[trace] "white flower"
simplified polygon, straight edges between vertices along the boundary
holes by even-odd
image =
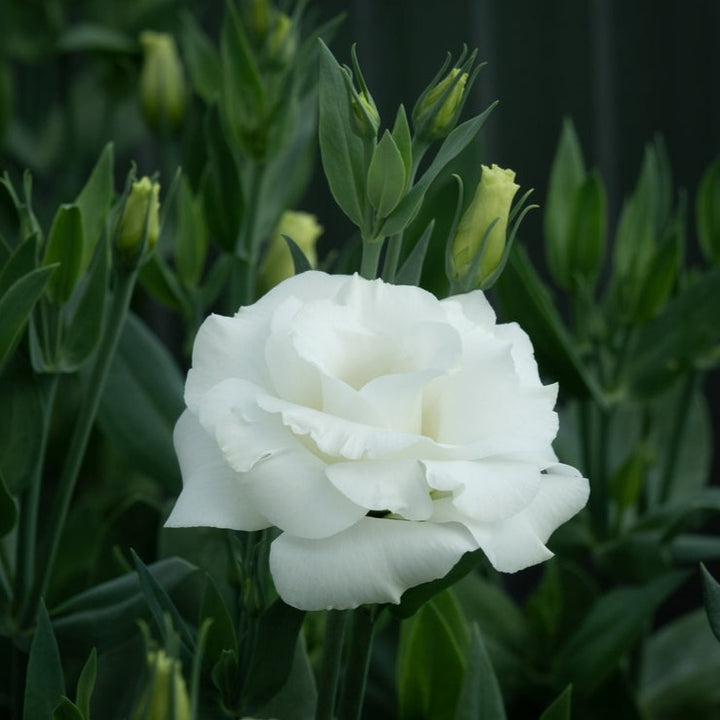
[[[589,483],[575,469],[559,464],[551,446],[557,431],[556,387],[541,385],[529,338],[516,324],[497,325],[494,313],[480,290],[439,301],[423,289],[309,271],[284,281],[252,306],[241,308],[234,317],[210,316],[197,333],[185,394],[187,408],[176,425],[175,438],[184,484],[167,526],[211,526],[253,531],[274,525],[282,531],[271,546],[270,568],[278,592],[286,602],[301,609],[350,608],[367,603],[398,602],[406,589],[444,576],[465,553],[481,548],[498,571],[513,572],[551,557],[545,543],[552,532],[586,505]]]

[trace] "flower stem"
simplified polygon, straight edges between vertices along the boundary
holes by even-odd
[[[338,716],[339,720],[360,720],[363,704],[372,643],[376,607],[361,606],[353,612],[352,625],[348,662],[345,673],[345,681]]]
[[[383,244],[382,239],[377,239],[367,240],[363,239],[363,244],[361,264],[360,275],[364,278],[372,280],[377,277],[380,256]]]
[[[344,635],[347,622],[348,612],[332,610],[327,613],[322,663],[319,680],[318,693],[318,702],[316,710],[315,720],[332,720],[334,716],[334,710],[341,660]]]
[[[114,356],[127,313],[137,277],[137,268],[118,271],[117,282],[102,339],[97,351],[87,387],[73,432],[60,479],[49,522],[49,529],[45,560],[41,575],[36,578],[23,617],[24,622],[33,622],[40,599],[48,590],[70,504],[104,388],[111,362]]]
[[[396,233],[390,237],[383,269],[383,279],[387,282],[394,282],[397,272],[401,248],[402,248],[403,237],[403,233]]]
[[[20,608],[33,584],[35,571],[37,524],[45,456],[59,378],[58,374],[53,374],[41,376],[43,401],[43,415],[38,452],[30,483],[23,497],[20,505],[14,599],[16,608]]]

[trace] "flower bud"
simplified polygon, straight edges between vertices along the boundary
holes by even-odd
[[[291,18],[284,13],[278,12],[275,16],[274,26],[268,37],[267,45],[267,49],[270,60],[278,67],[284,67],[291,62],[295,54],[297,47],[297,40],[293,27]]]
[[[143,113],[147,123],[153,130],[176,129],[182,124],[186,98],[186,90],[183,69],[174,38],[168,34],[145,31],[140,34],[140,41],[143,48],[144,58],[140,79],[140,96]]]
[[[179,660],[170,658],[164,650],[150,651],[147,658],[150,677],[150,682],[144,693],[135,715],[136,720],[190,720],[191,716],[190,703],[185,682],[181,672],[181,665]]]
[[[482,165],[481,178],[472,201],[459,222],[452,249],[452,265],[454,274],[457,279],[470,271],[478,253],[482,253],[474,284],[479,285],[493,273],[502,259],[505,250],[508,219],[513,198],[520,186],[514,182],[515,174],[512,170],[503,169],[496,165],[489,167]],[[482,243],[493,221],[495,223],[490,230],[483,249]]]
[[[438,83],[420,98],[413,112],[413,121],[418,133],[430,139],[442,138],[450,132],[455,124],[457,112],[460,107],[468,78],[468,72],[462,72],[460,68],[455,67]]]
[[[131,189],[126,201],[117,235],[117,248],[121,256],[125,259],[132,259],[143,247],[147,250],[151,250],[155,245],[159,235],[159,195],[160,185],[145,176],[141,180],[133,182]]]
[[[259,270],[259,285],[265,292],[287,278],[294,275],[294,264],[290,250],[283,236],[288,236],[294,241],[306,256],[310,265],[314,268],[317,264],[316,243],[323,230],[315,216],[304,212],[290,211],[285,211],[282,216],[278,225],[270,240],[267,250]]]
[[[358,62],[356,49],[353,45],[351,53],[354,74],[358,81],[361,90],[356,90],[353,81],[353,73],[345,66],[343,74],[351,104],[354,127],[355,132],[362,138],[375,139],[380,123],[380,117],[374,101],[366,83]]]

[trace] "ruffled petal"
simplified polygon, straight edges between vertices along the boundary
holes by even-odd
[[[372,460],[331,464],[327,467],[326,474],[334,486],[347,497],[357,504],[370,510],[379,511],[389,511],[406,519],[419,521],[428,519],[432,513],[432,505],[422,466],[415,460]]]
[[[174,432],[174,442],[183,478],[183,488],[166,523],[168,527],[209,526],[249,531],[262,529],[272,524],[258,510],[247,494],[241,475],[227,465],[213,438],[209,436],[192,413],[186,410],[177,422]]]
[[[407,589],[445,576],[465,553],[478,549],[472,537],[461,525],[370,518],[366,517],[340,534],[321,540],[303,540],[285,533],[273,541],[270,552],[270,567],[277,591],[286,603],[303,610],[348,609],[369,603],[397,603]]]
[[[303,538],[324,538],[344,530],[366,515],[367,509],[358,505],[335,488],[325,475],[326,464],[296,441],[284,449],[259,462],[246,474],[248,495],[256,506],[271,523],[284,531]]]
[[[424,462],[427,469],[427,481],[430,486],[438,490],[453,493],[452,504],[464,515],[481,522],[496,522],[513,516],[531,503],[540,486],[541,474],[538,467],[525,463],[499,460],[431,462]]]
[[[498,523],[477,523],[465,518],[461,520],[471,532],[495,568],[503,572],[515,572],[548,559],[553,556],[545,545],[552,532],[582,509],[586,504],[589,494],[589,482],[573,468],[563,465],[556,465],[543,475],[538,492],[529,506],[514,516]],[[458,516],[454,514],[453,519],[458,520]]]

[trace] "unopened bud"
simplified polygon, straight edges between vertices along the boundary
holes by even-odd
[[[291,62],[295,54],[297,47],[297,40],[293,27],[291,18],[284,13],[278,12],[275,16],[274,27],[268,37],[268,43],[267,47],[270,60],[278,67],[284,67]]]
[[[181,125],[184,114],[186,98],[186,89],[183,69],[174,38],[168,34],[146,31],[140,34],[140,41],[143,48],[144,57],[140,80],[140,96],[144,116],[148,124],[153,130],[176,129]]]
[[[449,133],[455,125],[457,113],[462,101],[469,73],[463,72],[458,68],[452,68],[449,73],[420,99],[413,112],[413,121],[418,132],[430,139],[435,139],[443,137]]]
[[[145,250],[151,250],[156,243],[159,235],[159,195],[160,185],[145,176],[140,180],[133,183],[125,204],[117,236],[117,249],[123,259],[132,260],[144,245]]]
[[[311,267],[316,267],[317,263],[316,243],[323,231],[315,216],[304,212],[290,211],[285,211],[282,216],[278,225],[270,240],[267,250],[259,270],[259,282],[262,290],[268,290],[285,279],[294,275],[294,265],[291,253],[284,236],[291,238],[305,255]]]
[[[478,253],[482,253],[474,283],[479,285],[493,273],[502,259],[505,250],[508,219],[513,198],[520,186],[514,182],[515,172],[493,165],[489,167],[482,165],[481,178],[472,201],[459,222],[454,241],[452,252],[452,261],[453,271],[456,278],[464,275],[471,269]]]
[[[150,680],[135,715],[135,720],[190,720],[191,714],[189,699],[179,660],[170,658],[164,650],[152,651],[148,654],[148,663]]]

